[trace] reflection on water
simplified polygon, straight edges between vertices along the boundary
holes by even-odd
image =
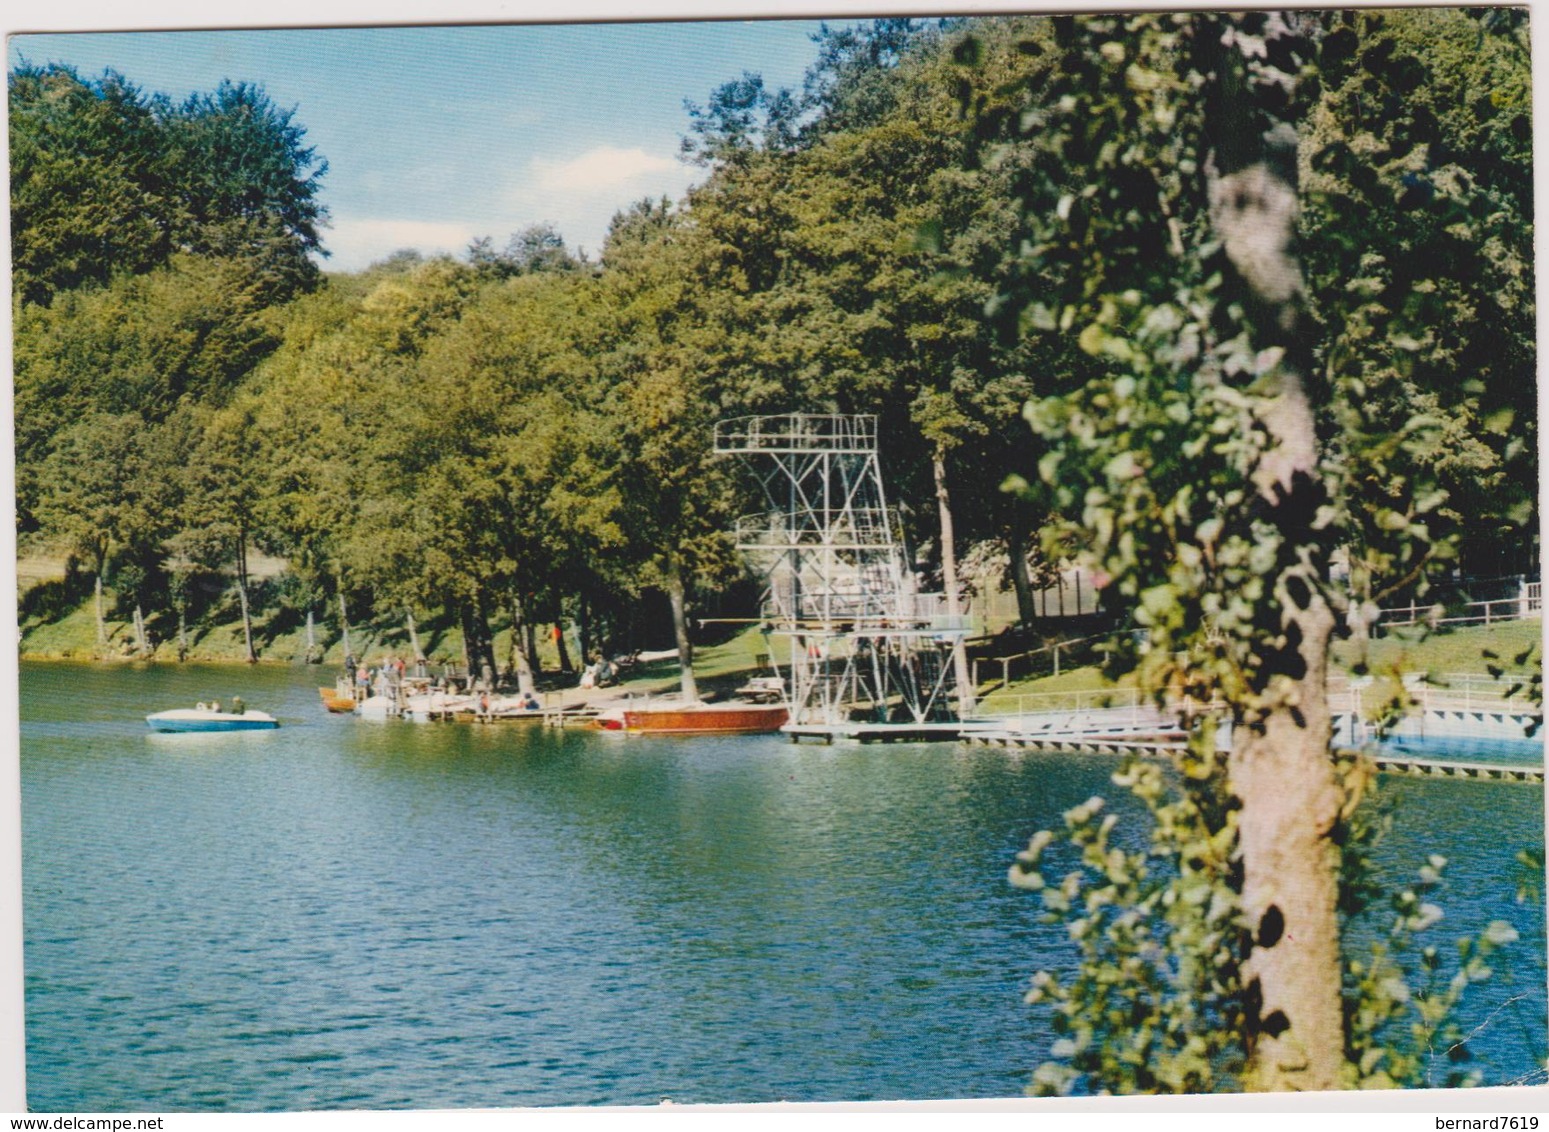
[[[1112,796],[1112,762],[951,746],[795,747],[778,738],[650,740],[521,726],[371,724],[322,712],[313,671],[24,665],[21,686],[28,1087],[34,1109],[272,1109],[730,1102],[1019,1095],[1050,1040],[1042,1018],[1020,1001],[1031,971],[1070,960],[1063,929],[1038,922],[1038,901],[1006,884],[1006,868],[1031,832],[1095,792]],[[1513,903],[1512,856],[1543,838],[1542,793],[1513,783],[1406,781],[1381,867],[1399,878],[1434,851],[1451,858],[1447,928],[1457,935],[1507,917],[1525,936],[1511,977],[1480,988],[1468,1024],[1492,1019],[1474,1047],[1493,1082],[1531,1072],[1544,1035],[1543,912]],[[143,714],[236,693],[282,720],[279,732],[210,736],[149,734]]]

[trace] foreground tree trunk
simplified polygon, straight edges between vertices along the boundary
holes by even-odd
[[[1306,383],[1312,361],[1301,323],[1302,281],[1294,244],[1297,209],[1295,130],[1273,97],[1255,108],[1255,95],[1274,83],[1283,88],[1297,69],[1285,61],[1301,50],[1297,38],[1278,13],[1267,13],[1264,39],[1278,72],[1254,72],[1239,39],[1224,43],[1212,24],[1205,50],[1217,52],[1217,84],[1209,111],[1217,150],[1209,189],[1210,219],[1229,262],[1220,307],[1240,302],[1257,351],[1281,350],[1257,412],[1269,439],[1251,476],[1279,542],[1272,597],[1256,625],[1255,658],[1246,665],[1251,702],[1236,705],[1228,775],[1239,802],[1238,833],[1243,874],[1241,904],[1253,940],[1242,969],[1250,1044],[1249,1087],[1272,1090],[1323,1090],[1341,1087],[1345,1062],[1337,907],[1339,854],[1330,838],[1343,801],[1330,752],[1331,727],[1326,684],[1328,649],[1335,619],[1322,593],[1327,556],[1313,523],[1322,500],[1314,413]]]
[[[1232,788],[1242,804],[1237,823],[1243,870],[1242,908],[1254,939],[1242,971],[1249,1006],[1252,1060],[1250,1086],[1262,1089],[1324,1090],[1340,1087],[1344,1045],[1337,910],[1339,855],[1329,836],[1339,815],[1341,798],[1329,751],[1331,724],[1324,682],[1332,615],[1322,602],[1287,619],[1287,626],[1304,634],[1297,654],[1305,668],[1303,677],[1274,676],[1258,711],[1237,718],[1228,766]]]
[[[939,446],[934,451],[933,469],[940,527],[943,580],[948,616],[955,620],[961,616],[953,521],[946,478],[945,454]],[[966,720],[975,709],[975,693],[966,654],[965,638],[960,634],[954,637],[953,654],[954,677],[957,690],[959,717]]]
[[[672,614],[675,638],[680,664],[680,689],[683,702],[696,702],[699,698],[693,669],[692,648],[687,627],[685,586],[679,562],[674,558],[669,558],[666,573],[666,583]]]

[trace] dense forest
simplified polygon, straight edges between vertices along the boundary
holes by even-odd
[[[251,657],[259,606],[270,629],[312,618],[336,641],[343,619],[412,618],[456,632],[473,664],[524,670],[536,663],[535,626],[574,625],[584,651],[633,645],[748,588],[728,534],[735,516],[760,507],[751,483],[711,452],[711,426],[722,417],[803,410],[878,414],[891,488],[925,568],[941,570],[944,548],[999,553],[1028,623],[1036,575],[1061,555],[1056,523],[1082,511],[1038,473],[1054,446],[1022,419],[1026,403],[1075,391],[1114,363],[1073,320],[1083,301],[1128,269],[1144,291],[1166,247],[1112,247],[1101,273],[1060,267],[1112,219],[1097,205],[1145,173],[1121,148],[1035,125],[1060,95],[1054,20],[999,18],[948,21],[886,20],[825,30],[801,90],[775,90],[745,73],[685,107],[683,157],[705,172],[684,201],[642,200],[618,212],[596,259],[576,255],[550,226],[477,240],[457,259],[400,253],[356,275],[324,272],[326,162],[306,144],[302,123],[246,81],[175,103],[111,72],[93,79],[60,65],[19,65],[9,73],[18,531],[23,545],[69,556],[66,582],[31,593],[23,614],[46,618],[91,602],[104,652],[110,616],[133,625],[135,651],[165,650],[211,618],[241,614]],[[1500,573],[1532,565],[1536,413],[1526,26],[1508,13],[1433,10],[1323,14],[1317,29],[1330,62],[1302,124],[1299,235],[1319,380],[1359,379],[1363,395],[1322,402],[1328,436],[1383,436],[1396,419],[1412,422],[1402,441],[1332,448],[1351,589],[1370,606],[1442,572]],[[1208,242],[1204,213],[1170,217],[1163,241]],[[1158,127],[1120,99],[1113,109],[1139,151]],[[257,553],[284,561],[284,571],[255,585],[248,559]],[[1150,79],[1128,62],[1118,70],[1135,93]],[[1115,587],[1104,598],[1117,617],[1135,600]],[[526,645],[495,656],[495,629]],[[1039,226],[1040,199],[1065,226]]]

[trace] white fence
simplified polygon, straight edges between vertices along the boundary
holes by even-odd
[[[1499,677],[1470,673],[1448,673],[1434,676],[1431,680],[1412,678],[1405,681],[1405,692],[1411,702],[1410,712],[1425,713],[1439,711],[1511,715],[1532,713],[1539,709],[1529,699],[1530,673],[1504,673]],[[1350,682],[1338,681],[1329,685],[1330,708],[1336,713],[1351,712],[1360,715],[1370,694],[1370,682]]]
[[[1031,674],[1037,665],[1037,658],[1048,655],[1051,667],[1050,675],[1057,676],[1061,673],[1062,656],[1067,656],[1072,648],[1100,639],[1106,635],[1100,635],[1071,639],[1004,656],[975,658],[972,662],[972,680],[976,688],[983,685],[985,673],[994,674],[998,671],[1003,688],[1011,682],[1014,667],[1023,676]]]
[[[1153,699],[1132,687],[1034,693],[991,693],[978,701],[974,719],[1010,721],[1014,719],[1085,715],[1112,723],[1128,720],[1132,727],[1153,724],[1160,718],[1175,721],[1225,709],[1223,700],[1173,699],[1159,709]],[[1525,674],[1503,674],[1500,678],[1460,673],[1435,676],[1435,683],[1412,679],[1405,688],[1413,703],[1410,712],[1471,712],[1501,715],[1523,715],[1537,711],[1528,694],[1530,677]],[[1363,716],[1370,683],[1335,681],[1329,684],[1329,707],[1335,715]]]
[[[1488,625],[1500,622],[1542,617],[1542,582],[1522,582],[1518,596],[1494,600],[1470,602],[1450,607],[1439,603],[1427,605],[1412,601],[1406,606],[1389,607],[1381,611],[1374,625],[1378,627],[1423,624],[1433,627],[1444,625]]]
[[[1151,696],[1142,694],[1136,687],[1117,688],[1035,693],[992,693],[979,700],[976,707],[975,718],[1037,717],[1058,714],[1071,715],[1084,714],[1112,719],[1126,714],[1135,725],[1151,724],[1162,718],[1174,721],[1222,709],[1226,706],[1222,700],[1173,699],[1160,709]]]

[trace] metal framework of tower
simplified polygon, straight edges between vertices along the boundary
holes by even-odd
[[[766,631],[788,643],[789,671],[787,694],[793,723],[835,725],[855,720],[919,723],[957,719],[952,649],[968,632],[967,618],[948,616],[943,594],[918,594],[901,539],[901,525],[887,503],[880,467],[876,416],[797,413],[720,421],[714,434],[717,454],[741,456],[761,482],[769,506],[767,512],[738,520],[737,544],[766,585],[763,614]]]

